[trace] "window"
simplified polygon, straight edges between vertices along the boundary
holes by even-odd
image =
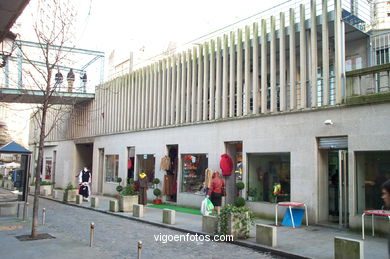
[[[106,165],[105,170],[106,182],[116,182],[116,180],[118,177],[118,171],[119,159],[119,155],[106,155],[106,159],[105,163]]]
[[[181,191],[183,192],[194,193],[204,195],[203,189],[203,185],[205,178],[205,171],[208,166],[208,159],[206,154],[191,154],[189,155],[182,155],[182,187]]]
[[[52,163],[52,158],[50,157],[46,157],[45,166],[45,177],[43,177],[47,180],[50,180],[51,179]]]
[[[390,151],[385,151],[379,152],[356,152],[356,162],[357,184],[357,193],[358,213],[362,213],[365,209],[381,209],[384,205],[383,201],[381,197],[381,186],[386,180],[390,179]]]
[[[155,177],[155,155],[153,154],[144,154],[140,155],[137,155],[137,161],[138,165],[137,170],[137,178],[138,180],[138,175],[142,173],[145,173],[147,178],[148,178],[149,187],[151,188],[153,187],[153,183],[152,183]]]
[[[273,202],[288,201],[290,198],[290,153],[281,153],[259,154],[253,153],[255,154],[248,154],[248,200],[253,201],[260,201]]]

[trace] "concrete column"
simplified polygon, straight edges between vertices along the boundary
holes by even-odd
[[[182,54],[182,68],[181,73],[182,71],[181,82],[181,94],[180,113],[180,122],[181,124],[185,122],[185,116],[186,110],[185,112],[186,98],[185,100],[186,92],[186,75],[187,71],[186,60],[186,54],[184,51]]]
[[[277,98],[276,77],[276,45],[275,24],[275,17],[271,15],[271,19],[270,40],[270,86],[271,84],[270,99],[271,97],[270,108],[271,112],[276,112],[277,110]]]
[[[216,119],[220,119],[221,117],[221,99],[222,85],[221,78],[222,74],[221,57],[221,39],[219,36],[217,39],[216,62],[216,90],[215,95],[216,99],[215,104],[216,108]]]
[[[151,128],[153,127],[153,109],[154,105],[153,101],[154,93],[154,77],[153,72],[154,66],[152,65],[150,65],[149,74],[149,79],[150,77],[149,84],[149,89],[150,93],[149,98],[149,107],[150,105],[149,112],[149,120],[148,127]]]
[[[172,98],[171,100],[172,95],[171,91],[172,81],[172,68],[171,70],[172,64],[172,60],[170,56],[167,61],[167,66],[166,71],[167,75],[166,88],[166,124],[164,125],[168,125],[170,124],[171,108],[171,104]]]
[[[242,46],[242,30],[238,28],[237,35],[237,117],[243,116],[242,115],[242,90],[243,86],[242,85],[243,78],[242,61],[243,63],[242,55],[243,51]]]
[[[175,115],[175,120],[174,122],[176,125],[179,124],[180,120],[180,116],[181,108],[180,110],[181,92],[181,54],[179,53],[177,57],[176,81],[176,96]]]
[[[153,74],[153,109],[153,127],[157,127],[157,80],[157,74],[158,64],[157,61],[154,65]]]
[[[117,124],[116,127],[116,132],[120,132],[123,121],[123,116],[122,118],[123,113],[123,109],[121,109],[123,106],[123,96],[124,98],[122,82],[123,80],[123,76],[122,76],[118,78],[118,84],[116,93],[117,93],[116,113],[116,120]],[[84,107],[84,116],[83,121],[88,121],[87,118],[88,115],[86,111],[86,107]],[[84,128],[86,131],[84,135],[87,136],[88,136],[88,126]],[[91,123],[87,124],[89,125],[93,124]]]
[[[196,102],[196,97],[197,71],[197,51],[196,47],[193,48],[192,63],[192,81],[191,100],[191,122],[194,122],[196,119],[196,107],[197,109]]]
[[[141,73],[141,85],[140,83],[141,89],[141,123],[140,128],[142,129],[146,127],[144,127],[145,121],[145,91],[146,93],[145,84],[145,68],[142,68]]]
[[[203,51],[204,53],[204,58],[203,77],[203,109],[202,107],[203,113],[202,120],[204,121],[208,120],[208,105],[209,85],[209,49],[207,41],[204,45]]]
[[[191,74],[192,76],[191,67],[191,60],[192,56],[190,48],[187,53],[187,62],[186,66],[187,66],[186,91],[186,115],[185,122],[188,123],[190,122],[191,114]]]
[[[335,0],[335,11],[334,32],[335,58],[334,57],[335,63],[335,102],[336,104],[340,104],[342,100],[342,66],[341,68],[342,62],[342,53],[341,30],[341,21],[342,17],[341,12],[342,12],[341,5],[341,0]]]
[[[284,12],[280,12],[280,16],[279,43],[279,59],[280,61],[279,66],[280,64],[279,71],[279,79],[280,77],[279,83],[280,95],[279,93],[280,99],[280,111],[284,111],[287,109],[286,82],[286,54],[285,50],[286,45],[285,28],[285,16]]]
[[[235,84],[236,86],[235,79],[235,52],[235,35],[234,31],[231,31],[230,34],[230,61],[229,70],[230,68],[229,74],[230,78],[229,79],[229,117],[234,117],[235,115]]]
[[[250,102],[251,94],[250,73],[250,60],[251,62],[250,51],[251,46],[250,39],[250,27],[246,25],[245,30],[245,58],[244,56],[245,68],[244,66],[245,71],[244,74],[245,78],[244,103],[244,115],[249,115],[250,113]]]
[[[263,113],[267,112],[267,60],[267,51],[266,24],[266,20],[262,18],[261,29],[261,113]]]
[[[135,106],[135,102],[134,85],[134,73],[133,71],[130,75],[130,93],[131,91],[130,98],[130,130],[133,131],[134,129],[134,124]]]
[[[210,85],[209,89],[210,89],[209,95],[210,101],[210,111],[209,118],[210,120],[214,120],[215,116],[215,44],[214,40],[211,40],[210,43]]]
[[[304,4],[301,4],[300,7],[300,60],[300,108],[305,108],[307,107],[307,103],[306,98],[307,98],[306,83],[307,78],[306,75],[306,50],[307,52],[306,45],[306,38],[305,17],[305,8]]]
[[[199,52],[198,59],[198,71],[197,90],[197,101],[196,110],[197,108],[196,115],[196,121],[201,121],[202,117],[202,109],[203,103],[202,99],[203,95],[203,47],[204,46],[200,45],[198,47]]]
[[[290,12],[289,19],[290,20],[289,25],[290,34],[289,39],[289,66],[290,92],[290,110],[292,110],[296,109],[296,61],[295,32],[295,10],[292,8],[290,8]]]
[[[136,119],[135,128],[138,129],[140,128],[140,93],[140,72],[138,69],[136,72],[135,86],[136,102]]]
[[[149,88],[149,66],[147,66],[145,70],[145,117],[144,128],[148,128],[149,116],[149,110],[150,106],[149,101],[149,93],[150,95]]]
[[[172,78],[171,87],[171,101],[170,103],[171,107],[170,112],[170,116],[169,125],[173,125],[175,121],[175,117],[176,93],[176,56],[173,56],[172,59],[172,71],[171,80]]]
[[[167,125],[167,119],[166,121],[167,116],[166,105],[167,94],[170,95],[170,93],[167,93],[167,83],[166,85],[167,79],[166,81],[167,75],[167,61],[168,60],[164,59],[162,65],[162,91],[161,89],[162,94],[161,99],[162,97],[162,118],[161,118],[163,127],[164,126]]]
[[[317,26],[316,17],[317,19],[316,10],[316,0],[311,0],[311,107],[317,107],[317,68],[318,64],[317,57]]]
[[[227,118],[228,114],[228,66],[229,62],[228,53],[228,35],[224,34],[223,39],[223,53],[222,82],[222,118]]]
[[[328,15],[328,11],[327,7],[328,3],[328,0],[322,0],[322,61],[323,67],[322,71],[323,75],[323,105],[329,105],[329,36]]]
[[[159,61],[158,65],[157,76],[157,127],[161,126],[161,119],[162,101],[161,93],[162,91],[162,61]]]
[[[253,102],[253,114],[258,114],[260,108],[259,101],[259,54],[258,49],[259,45],[258,28],[258,23],[254,23],[253,26],[253,54],[252,58],[253,62],[253,77],[252,82]]]

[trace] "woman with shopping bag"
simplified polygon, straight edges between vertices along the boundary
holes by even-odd
[[[220,213],[222,198],[225,186],[224,180],[221,177],[218,171],[214,171],[209,192],[206,198],[210,197],[210,199],[214,206],[214,210],[216,207],[218,216]],[[214,215],[214,211],[213,209],[213,213]]]

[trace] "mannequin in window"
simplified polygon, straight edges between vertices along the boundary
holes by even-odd
[[[84,199],[88,200],[88,199],[90,195],[90,188],[91,178],[91,174],[90,169],[89,171],[87,167],[84,167],[83,170],[81,170],[78,176],[79,178],[79,194],[83,196]]]

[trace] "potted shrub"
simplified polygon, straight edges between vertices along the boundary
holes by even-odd
[[[114,197],[119,200],[120,198],[120,194],[123,190],[123,186],[121,186],[122,178],[118,177],[117,180],[117,182],[120,184],[116,187],[116,191],[119,193]]]
[[[257,189],[255,188],[249,188],[248,193],[248,200],[250,201],[254,201],[257,194]]]
[[[77,189],[78,188],[73,187],[71,183],[68,183],[67,187],[65,189],[63,197],[63,201],[68,202],[74,202],[76,201]]]
[[[237,184],[236,182],[236,187],[239,193],[239,196],[242,196],[242,191],[245,187],[245,184],[242,182],[238,182]]]
[[[249,238],[250,226],[254,224],[254,215],[252,211],[247,207],[243,206],[239,206],[227,205],[221,209],[221,213],[218,218],[220,229],[219,235],[232,235],[234,239],[244,239]],[[235,203],[240,205],[245,204],[245,200],[240,196]]]
[[[134,204],[138,204],[138,194],[135,190],[134,185],[134,180],[130,178],[127,179],[127,184],[120,193],[119,206],[119,210],[122,212],[132,212],[133,210],[133,206]]]
[[[52,189],[54,183],[49,181],[42,181],[40,184],[40,195],[44,195],[45,191],[47,196],[52,195],[52,191],[53,187]]]
[[[160,183],[160,179],[156,178],[153,179],[153,184],[155,185],[154,188],[158,188],[158,184]]]
[[[160,200],[159,198],[161,194],[161,190],[159,188],[155,188],[153,192],[153,193],[156,197],[157,198],[153,200],[153,204],[161,204],[162,202],[161,198]]]

